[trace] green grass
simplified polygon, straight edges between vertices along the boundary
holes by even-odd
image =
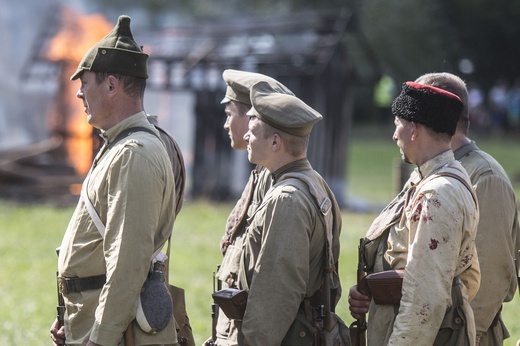
[[[48,329],[56,314],[56,287],[55,283],[56,259],[55,248],[59,245],[73,208],[61,208],[45,205],[21,205],[10,202],[0,202],[0,262],[3,268],[0,277],[0,345],[50,345]],[[212,272],[220,261],[219,242],[231,204],[218,204],[201,201],[185,203],[174,229],[170,278],[171,282],[186,289],[187,306],[197,345],[210,335],[211,318],[210,312],[212,285]],[[365,137],[355,140],[351,148],[351,157],[349,163],[348,194],[375,205],[385,204],[395,193],[393,166],[400,155],[389,134],[383,136]],[[345,291],[355,283],[356,255],[358,240],[365,232],[376,214],[370,213],[364,214],[343,212],[342,245],[340,274]],[[520,171],[520,142],[478,141],[479,146],[497,157],[513,179]],[[513,346],[520,337],[520,300],[518,292],[513,301],[505,305],[503,317],[512,335],[504,345]],[[349,323],[353,320],[348,313],[346,299],[341,299],[337,312]]]

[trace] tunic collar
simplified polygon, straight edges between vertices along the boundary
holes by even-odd
[[[145,125],[145,126],[150,124],[147,119],[144,111],[141,111],[123,120],[109,129],[105,131],[102,130],[100,135],[106,143],[109,143],[115,139],[123,130],[136,126],[141,126]]]
[[[454,152],[454,156],[456,160],[459,160],[470,153],[471,152],[479,149],[474,141],[471,141],[471,142],[460,147],[456,150]]]
[[[416,169],[421,178],[427,177],[431,175],[438,170],[445,166],[454,161],[454,155],[452,150],[448,150],[431,159]]]
[[[280,180],[283,175],[289,172],[302,171],[312,169],[312,167],[309,162],[307,158],[303,158],[305,159],[300,159],[289,163],[283,166],[271,174],[273,180],[273,184],[274,184]]]

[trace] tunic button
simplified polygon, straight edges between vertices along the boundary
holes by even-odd
[[[102,49],[101,52],[101,54],[105,55],[107,52],[105,49]]]
[[[460,317],[456,317],[454,320],[455,324],[457,324],[457,325],[462,323],[462,319]]]
[[[303,338],[306,336],[306,332],[304,331],[300,331],[299,335],[302,339]]]

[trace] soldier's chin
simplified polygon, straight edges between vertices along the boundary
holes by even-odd
[[[254,162],[254,159],[251,154],[251,151],[248,147],[248,159],[251,163],[256,164],[256,162]]]

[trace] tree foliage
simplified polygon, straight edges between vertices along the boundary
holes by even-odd
[[[338,9],[347,6],[353,11],[354,15],[350,34],[366,38],[366,46],[372,50],[383,72],[391,75],[397,81],[413,79],[426,72],[445,71],[458,74],[466,80],[477,82],[486,89],[497,79],[503,76],[511,81],[520,75],[520,46],[517,42],[520,32],[518,21],[520,17],[520,1],[508,0],[402,0],[398,1],[378,0],[222,0],[96,0],[97,7],[104,9],[123,9],[131,7],[142,9],[150,13],[150,23],[160,22],[161,16],[176,14],[177,16],[199,20],[210,17],[246,15],[273,13],[284,14],[310,10]],[[460,70],[459,66],[461,59],[468,59],[474,67],[473,71]],[[353,59],[364,59],[354,55]]]

